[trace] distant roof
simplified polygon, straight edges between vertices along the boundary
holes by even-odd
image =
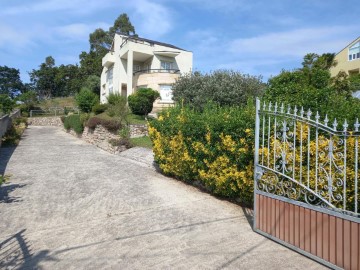
[[[337,53],[336,56],[338,54],[348,47],[352,44],[356,42],[356,41],[360,39],[360,36],[358,37],[352,41]]]
[[[158,45],[167,47],[180,50],[184,51],[188,51],[187,50],[180,48],[171,44],[161,42],[148,39],[138,37],[122,34],[119,35],[126,36],[131,39],[142,41],[144,41],[149,43],[156,44]]]

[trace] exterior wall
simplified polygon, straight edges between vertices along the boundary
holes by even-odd
[[[136,85],[139,86],[143,86],[148,88],[152,88],[152,89],[160,92],[160,86],[163,85],[171,85],[176,82],[176,79],[179,78],[180,74],[178,73],[166,73],[159,72],[155,73],[145,73],[138,75],[135,77]],[[159,99],[154,102],[154,109],[153,109],[155,112],[165,107],[169,107],[169,105],[173,105],[173,102],[164,101],[160,99]]]
[[[181,74],[191,72],[192,68],[192,52],[185,51],[180,49],[173,48],[144,41],[131,41],[124,42],[128,36],[115,35],[112,51],[107,54],[103,59],[103,70],[101,76],[101,103],[106,103],[109,92],[107,81],[107,72],[109,68],[113,67],[113,92],[123,94],[129,95],[135,92],[138,86],[146,86],[158,91],[161,84],[169,85],[174,83],[179,74],[175,74],[168,72],[143,73],[133,76],[133,69],[134,65],[140,65],[142,70],[149,69],[161,69],[161,61],[173,62],[173,69],[179,69]],[[154,106],[161,106],[161,101],[155,103]],[[122,91],[122,87],[126,87],[127,91]],[[134,59],[129,61],[127,59]]]
[[[360,60],[359,58],[351,61],[348,60],[348,55],[349,49],[352,45],[360,40],[360,38],[358,38],[358,39],[354,41],[345,48],[338,53],[335,57],[336,62],[337,60],[337,65],[330,70],[331,74],[331,76],[335,76],[341,71],[345,71],[349,76],[349,71],[354,71],[358,73],[360,72]]]

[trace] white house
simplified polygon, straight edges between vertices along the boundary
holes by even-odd
[[[101,76],[101,103],[106,103],[109,93],[119,93],[124,96],[128,96],[140,88],[151,88],[160,92],[161,100],[154,102],[154,109],[172,104],[172,85],[182,73],[187,73],[192,71],[192,52],[184,50],[172,45],[137,37],[116,34],[110,51],[106,54],[102,60],[103,70]]]

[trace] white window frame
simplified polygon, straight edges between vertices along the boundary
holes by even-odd
[[[159,91],[161,98],[160,104],[161,103],[174,103],[173,98],[172,89],[172,85],[168,84],[162,84],[160,85],[159,86]]]
[[[348,61],[352,61],[358,59],[360,59],[360,41],[357,42],[348,49]]]
[[[161,61],[161,70],[165,70],[169,71],[173,69],[173,64],[175,63],[168,61]]]
[[[109,94],[113,92],[113,67],[109,68],[107,71],[106,78]]]

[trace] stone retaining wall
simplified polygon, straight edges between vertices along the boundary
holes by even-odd
[[[94,129],[92,129],[85,127],[83,132],[81,135],[77,134],[72,130],[68,131],[67,132],[79,138],[104,150],[111,153],[116,154],[126,150],[126,148],[124,145],[120,146],[112,146],[109,142],[109,140],[114,139],[119,139],[119,136],[117,132],[111,132],[106,129],[103,126],[99,125]],[[130,125],[130,129],[131,137],[138,137],[142,136],[147,135],[147,130],[146,125]]]
[[[63,126],[63,124],[60,118],[61,117],[32,117],[27,119],[27,121],[29,125],[40,126],[59,126],[59,127]]]
[[[139,125],[130,125],[130,137],[132,138],[137,137],[148,136],[148,130],[146,125],[142,125],[138,124]]]
[[[0,118],[0,147],[2,140],[1,139],[5,134],[11,126],[12,124],[12,120],[21,116],[20,110],[17,110],[15,111],[9,115],[4,115],[4,116]]]
[[[94,129],[90,129],[86,126],[82,135],[82,139],[89,143],[93,144],[102,149],[111,153],[115,154],[123,151],[126,150],[126,146],[112,146],[109,142],[109,140],[114,139],[119,139],[119,135],[117,133],[113,133],[109,131],[100,125],[99,125]]]

